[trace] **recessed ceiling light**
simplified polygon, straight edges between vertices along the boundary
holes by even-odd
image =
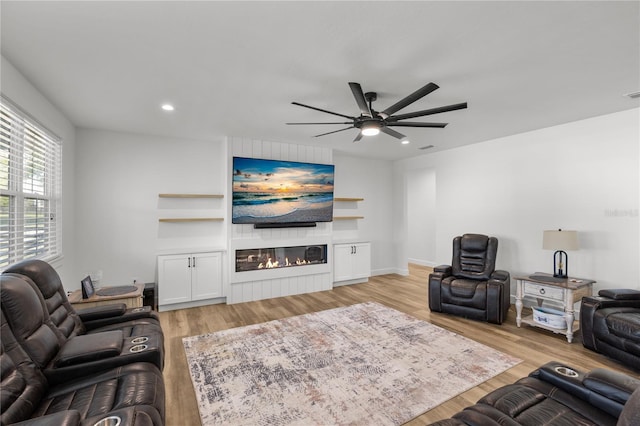
[[[404,139],[400,142],[404,145],[409,144],[410,142],[410,140],[408,139]]]
[[[162,110],[167,111],[174,111],[174,109],[175,109],[173,105],[166,103],[161,105]]]

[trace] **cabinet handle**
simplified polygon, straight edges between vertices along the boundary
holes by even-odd
[[[546,292],[544,288],[542,288],[539,290],[540,294],[543,294],[543,296]]]
[[[195,269],[196,265],[196,259],[194,255],[193,260],[193,266]]]
[[[188,257],[188,268],[191,268],[191,257]]]
[[[356,254],[357,254],[357,246],[353,246],[353,253]]]

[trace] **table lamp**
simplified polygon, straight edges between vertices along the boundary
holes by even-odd
[[[553,276],[559,278],[568,278],[568,258],[567,253],[563,250],[578,250],[577,231],[565,231],[558,229],[557,231],[553,230],[547,230],[543,231],[543,249],[548,250],[555,250],[554,255],[554,272]]]

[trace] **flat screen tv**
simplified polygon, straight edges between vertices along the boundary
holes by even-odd
[[[331,222],[333,216],[334,165],[308,163],[289,161],[234,157],[233,162],[232,193],[232,224],[253,224],[257,227],[282,226],[313,226],[317,222]]]

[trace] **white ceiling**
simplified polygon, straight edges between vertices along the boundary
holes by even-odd
[[[240,136],[266,140],[326,146],[355,155],[391,159],[405,158],[640,106],[640,100],[626,98],[623,94],[640,90],[640,2],[587,1],[409,2],[302,2],[238,1],[22,2],[1,1],[1,53],[77,126],[191,139],[209,139],[221,136]],[[292,100],[352,116],[359,111],[347,83],[357,81],[365,90],[379,93],[374,108],[382,110],[431,81],[441,88],[399,112],[403,113],[467,101],[470,108],[426,117],[421,121],[442,121],[450,123],[445,129],[399,129],[413,140],[407,147],[384,133],[352,144],[356,129],[318,138],[311,136],[346,126],[286,126],[287,121],[336,121],[334,116],[291,105]],[[165,100],[176,105],[176,111],[167,114],[158,108]],[[428,144],[436,147],[425,151],[417,149]]]

